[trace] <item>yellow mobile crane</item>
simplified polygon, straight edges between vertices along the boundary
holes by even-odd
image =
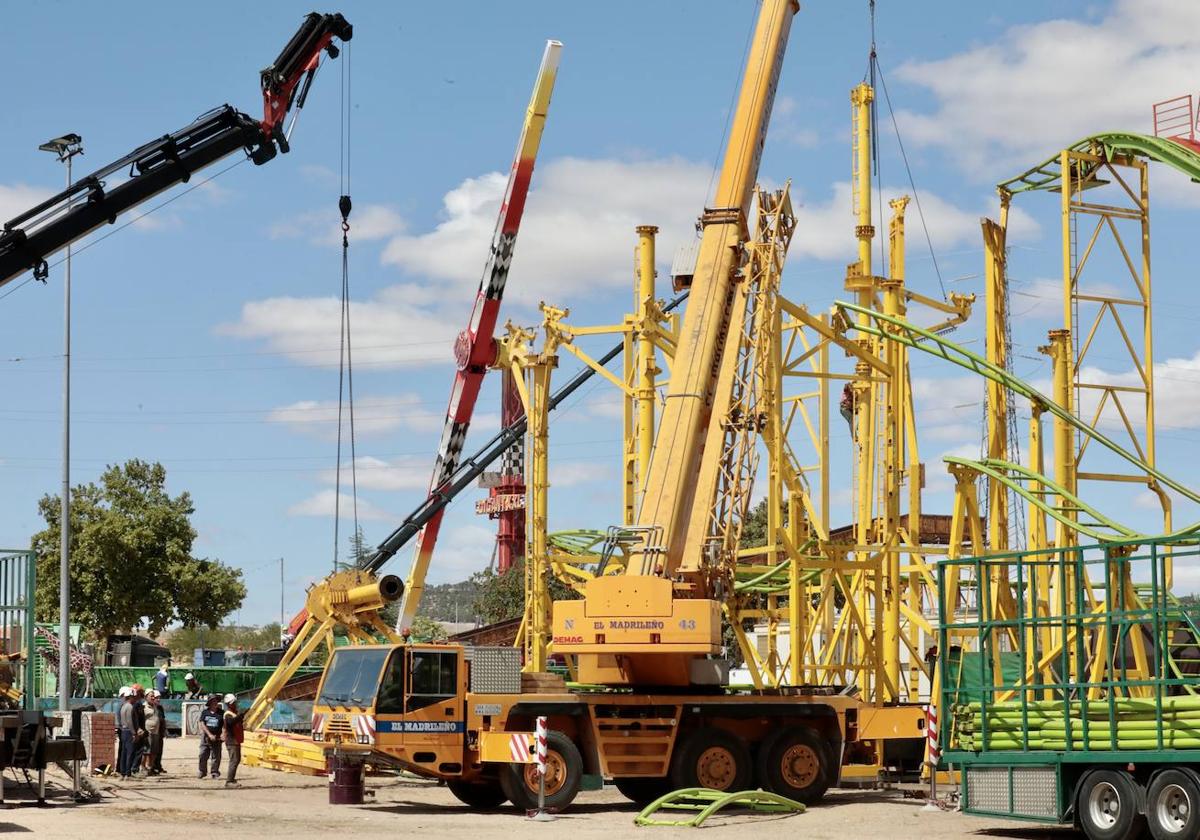
[[[744,335],[746,287],[742,280],[755,180],[792,18],[799,8],[795,0],[765,0],[759,11],[716,196],[716,205],[701,216],[702,237],[688,307],[678,334],[670,384],[635,532],[645,535],[642,546],[629,557],[627,574],[597,577],[585,584],[585,600],[554,605],[553,642],[556,651],[576,655],[581,679],[625,686],[632,690],[576,692],[533,679],[543,691],[523,693],[519,650],[407,644],[340,648],[325,669],[314,708],[314,739],[339,755],[395,764],[423,775],[444,779],[458,798],[474,807],[492,807],[506,800],[526,809],[537,802],[537,778],[530,763],[529,741],[537,716],[549,718],[546,805],[562,809],[574,799],[586,777],[609,777],[629,798],[645,803],[675,788],[705,787],[735,792],[756,786],[806,802],[818,801],[837,778],[840,755],[859,701],[835,690],[764,694],[723,690],[719,670],[702,657],[720,650],[720,609],[733,584],[702,557],[709,510],[693,495],[704,470],[717,482],[711,417],[725,416],[731,388],[728,365]],[[757,219],[789,240],[795,221],[786,193],[766,197]],[[530,332],[512,330],[511,344],[529,344]],[[787,245],[783,244],[770,263],[778,271]]]

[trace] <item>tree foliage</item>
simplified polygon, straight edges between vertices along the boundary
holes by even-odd
[[[485,624],[489,624],[519,617],[524,614],[525,588],[525,572],[524,561],[520,560],[501,575],[488,568],[471,576],[469,583],[476,588],[473,606],[476,617]],[[572,600],[581,597],[578,593],[551,575],[549,581],[549,592],[551,600]]]
[[[170,650],[174,660],[190,662],[196,648],[235,649],[240,646],[247,651],[261,651],[280,647],[280,627],[277,622],[262,626],[219,625],[216,629],[201,627],[182,627],[171,630],[166,635],[165,644]]]
[[[743,523],[738,547],[743,549],[760,547],[767,544],[768,514],[768,499],[764,498],[752,508]],[[726,618],[722,618],[722,644],[726,656],[731,662],[733,666],[737,667],[744,663],[744,657],[733,628]],[[748,596],[749,606],[761,606],[761,596]],[[747,620],[743,625],[743,630],[750,632],[753,628],[754,620]]]
[[[214,628],[241,604],[246,594],[241,571],[229,568],[217,560],[193,557],[192,548],[196,533],[189,520],[195,509],[187,491],[173,497],[165,490],[166,472],[161,464],[135,460],[105,469],[98,485],[92,482],[71,489],[71,614],[99,639],[118,630],[145,627],[154,635],[175,621],[187,627],[205,625]],[[56,621],[59,611],[59,568],[61,499],[48,495],[39,500],[39,511],[47,527],[32,537],[32,548],[37,555],[38,577],[35,606],[39,621]]]
[[[438,643],[447,641],[448,635],[443,625],[438,622],[420,615],[416,615],[412,624],[410,640],[419,643]]]
[[[370,556],[372,551],[365,539],[361,525],[359,525],[351,535],[349,539],[350,545],[350,561],[353,565],[361,567]]]

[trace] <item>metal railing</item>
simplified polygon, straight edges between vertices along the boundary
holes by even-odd
[[[1051,750],[1062,751],[1200,749],[1200,678],[1195,667],[1200,656],[1199,606],[1191,597],[1177,598],[1170,590],[1171,570],[1194,562],[1200,551],[1195,539],[1159,538],[943,560],[937,570],[940,618],[939,666],[942,679],[943,747],[968,752]],[[978,595],[968,610],[959,608],[957,594],[964,590]]]

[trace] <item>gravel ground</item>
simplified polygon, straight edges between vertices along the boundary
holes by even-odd
[[[0,815],[0,833],[33,833],[36,837],[99,840],[144,836],[167,837],[241,838],[280,837],[296,840],[333,836],[356,839],[416,836],[424,840],[486,837],[490,840],[524,840],[539,836],[556,839],[569,830],[572,840],[609,840],[621,836],[695,837],[695,828],[635,828],[636,808],[612,789],[581,794],[572,807],[554,822],[533,823],[510,809],[489,813],[473,813],[437,784],[380,777],[368,780],[369,804],[355,807],[327,805],[327,780],[242,766],[242,787],[227,790],[221,781],[197,780],[195,765],[197,746],[194,740],[173,739],[168,741],[164,763],[170,775],[131,782],[94,779],[104,793],[99,803],[74,806],[62,795],[63,776],[51,774],[53,795],[47,808],[36,808],[29,794],[9,780],[5,788],[11,806]],[[1054,840],[1076,837],[1071,831],[969,817],[956,813],[924,810],[922,804],[896,793],[838,791],[804,814],[782,817],[736,814],[711,818],[700,831],[705,839],[743,838],[759,824],[773,836],[803,837],[807,840],[874,840],[932,840],[967,837]]]

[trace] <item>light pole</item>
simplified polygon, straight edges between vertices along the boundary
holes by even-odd
[[[69,617],[70,587],[69,568],[70,544],[70,373],[71,307],[71,245],[66,249],[64,302],[63,451],[60,532],[60,597],[59,708],[65,711],[70,709],[71,687]],[[65,162],[67,190],[72,187],[72,159],[83,152],[81,136],[72,133],[55,138],[39,146],[39,150],[54,153],[60,162]],[[68,211],[73,204],[73,196],[68,196]]]

